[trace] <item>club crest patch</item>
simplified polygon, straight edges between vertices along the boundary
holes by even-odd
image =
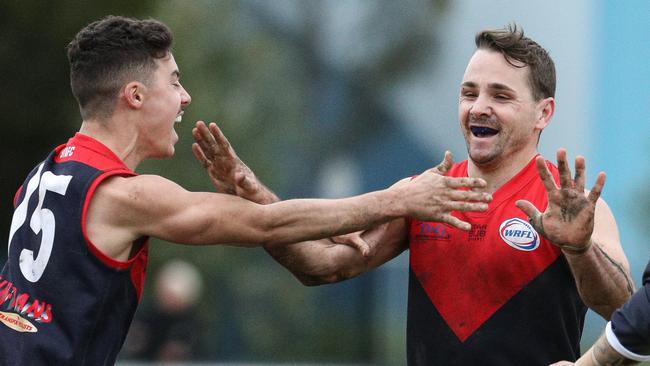
[[[502,222],[499,229],[499,235],[503,241],[513,248],[523,251],[532,251],[538,248],[540,244],[540,238],[538,234],[529,222],[519,218],[511,218]]]

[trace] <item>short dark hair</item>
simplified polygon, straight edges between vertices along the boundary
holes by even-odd
[[[112,115],[119,90],[125,83],[134,80],[148,83],[157,66],[154,60],[166,57],[170,52],[173,39],[171,31],[165,24],[153,19],[141,20],[119,16],[109,16],[85,26],[67,46],[67,54],[70,65],[70,80],[72,91],[79,104],[82,118],[106,118]]]
[[[529,67],[529,80],[534,100],[540,100],[547,97],[555,97],[556,79],[555,65],[548,52],[537,43],[524,35],[523,29],[515,24],[510,24],[506,28],[494,30],[485,30],[476,34],[475,41],[477,49],[486,49],[500,52],[505,58],[507,62],[516,67]]]

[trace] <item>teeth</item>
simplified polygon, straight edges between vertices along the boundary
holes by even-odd
[[[495,135],[499,132],[498,130],[487,127],[483,127],[473,126],[474,127],[470,127],[471,133],[478,137],[490,136]]]
[[[174,121],[177,123],[180,123],[182,121],[182,117],[184,113],[182,111],[176,118]]]

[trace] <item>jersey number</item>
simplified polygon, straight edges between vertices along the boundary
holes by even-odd
[[[41,174],[43,167],[42,163],[38,169],[37,173],[30,179],[27,185],[24,199],[16,209],[13,216],[11,224],[8,248],[10,248],[12,239],[17,230],[22,227],[26,220],[29,200],[38,187],[38,204],[30,218],[30,226],[35,236],[42,231],[40,247],[37,257],[34,259],[34,251],[27,249],[23,249],[20,254],[19,261],[19,266],[24,277],[31,282],[37,282],[41,277],[48,263],[52,250],[54,239],[56,222],[55,217],[51,210],[43,207],[44,198],[47,192],[54,192],[64,196],[72,176],[62,175],[54,175],[51,171],[46,171]]]

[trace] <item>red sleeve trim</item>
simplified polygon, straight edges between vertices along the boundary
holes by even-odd
[[[86,220],[87,212],[89,204],[94,193],[98,186],[107,178],[118,175],[125,176],[131,176],[135,175],[132,171],[126,170],[114,170],[105,172],[95,179],[89,188],[87,192],[82,211],[81,224],[82,232],[88,247],[92,254],[96,256],[102,263],[111,268],[119,270],[126,270],[132,267],[133,264],[137,262],[139,257],[146,256],[146,248],[148,244],[148,238],[144,245],[140,249],[133,257],[126,261],[119,261],[112,258],[101,251],[89,238],[87,233]]]
[[[14,196],[13,203],[14,209],[16,208],[20,194],[21,194],[23,187],[22,185],[21,185],[16,192]]]

